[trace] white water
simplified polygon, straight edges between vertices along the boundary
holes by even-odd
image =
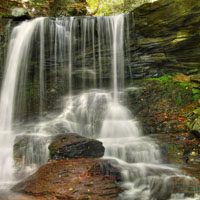
[[[12,180],[13,176],[13,158],[12,154],[13,142],[14,139],[12,126],[13,122],[14,111],[16,92],[18,91],[18,87],[20,76],[23,76],[23,79],[26,79],[26,75],[27,65],[29,57],[29,53],[31,46],[30,47],[32,37],[40,21],[44,19],[37,19],[32,22],[25,22],[15,28],[12,33],[8,49],[7,58],[5,69],[6,69],[4,77],[1,91],[0,102],[0,182],[6,182]]]
[[[183,194],[173,194],[173,188],[171,186],[175,179],[180,179],[185,185],[195,184],[195,180],[182,174],[179,170],[162,165],[159,147],[151,138],[142,136],[138,123],[134,118],[131,113],[122,103],[122,92],[124,85],[124,35],[123,31],[124,23],[124,15],[101,18],[74,18],[58,19],[49,22],[51,27],[49,35],[51,39],[54,38],[54,43],[50,45],[50,57],[52,57],[52,65],[55,72],[55,83],[59,82],[57,75],[61,69],[62,77],[69,80],[63,83],[68,85],[68,95],[65,99],[65,105],[62,112],[56,116],[47,116],[51,119],[35,124],[29,124],[25,130],[20,130],[17,139],[28,137],[27,146],[21,149],[23,156],[23,163],[25,167],[29,166],[40,165],[47,161],[48,157],[48,152],[47,147],[50,140],[49,136],[62,133],[74,132],[88,137],[99,138],[103,143],[106,148],[105,157],[115,161],[113,162],[116,167],[120,169],[123,178],[122,187],[127,188],[121,195],[121,199],[140,200],[154,200],[177,199],[186,199]],[[1,130],[0,140],[1,144],[0,155],[0,181],[8,181],[12,180],[13,174],[13,168],[12,149],[14,136],[12,127],[14,113],[15,97],[18,90],[19,78],[25,82],[31,49],[31,45],[34,39],[33,34],[39,30],[40,46],[39,60],[40,60],[39,78],[40,82],[40,110],[42,113],[45,102],[45,69],[46,57],[44,45],[46,32],[44,22],[47,19],[41,18],[29,22],[25,22],[14,29],[9,47],[5,76],[2,88],[0,103],[0,124]],[[111,90],[102,90],[104,83],[104,59],[101,57],[106,54],[103,50],[104,46],[109,50],[108,56],[112,61]],[[73,77],[80,72],[81,74],[81,88],[85,89],[76,95],[72,95],[73,91]],[[74,64],[78,65],[73,58],[74,51],[77,47],[81,49],[83,58],[81,64],[81,70],[76,68]],[[92,71],[92,88],[96,88],[97,82],[100,89],[86,91],[87,86],[86,81],[87,73]],[[92,60],[91,68],[87,66],[88,62],[86,55],[88,47],[92,49]],[[76,34],[81,25],[81,43],[77,42]],[[88,33],[92,39],[88,42]]]
[[[44,36],[45,38],[44,31],[44,20],[40,20],[39,24],[40,28],[39,26],[40,32],[40,63],[39,70],[40,68],[39,72],[40,86],[40,114],[42,113],[44,104],[45,92],[44,70],[45,60],[45,43]],[[31,36],[32,38],[32,33]],[[19,34],[21,34],[20,32]],[[23,76],[22,78],[24,78]]]
[[[68,77],[69,81],[68,83],[69,87],[69,96],[73,95],[72,94],[72,66],[73,68],[72,64],[73,66],[72,59],[72,51],[73,53],[72,47],[73,39],[72,35],[73,31],[73,22],[74,18],[72,18],[74,17],[70,18],[70,28],[69,33],[70,31],[68,43],[69,43],[69,52],[68,54],[69,58],[69,62],[68,66],[69,65],[68,69],[69,79]]]
[[[120,82],[120,81],[124,80],[124,49],[124,41],[123,30],[124,29],[120,28],[124,26],[124,17],[123,17],[120,15],[117,16],[112,18],[114,19],[113,22],[112,26],[113,32],[113,63],[113,82],[114,102],[117,103],[118,101],[118,90]],[[121,80],[117,78],[121,77]],[[117,74],[120,74],[120,77],[119,75]],[[122,84],[123,86],[123,83]]]

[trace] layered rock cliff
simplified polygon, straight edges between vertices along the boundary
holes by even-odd
[[[149,76],[159,76],[164,73],[171,72],[186,72],[189,70],[198,68],[200,61],[200,34],[199,36],[200,28],[200,2],[197,0],[160,0],[151,4],[145,4],[134,10],[134,17],[135,29],[133,30],[131,35],[134,40],[131,44],[131,52],[132,56],[131,60],[132,74],[134,78],[143,78]]]

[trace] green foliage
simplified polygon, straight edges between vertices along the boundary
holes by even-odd
[[[196,94],[193,96],[195,103],[198,103],[198,101],[200,98],[200,94]]]
[[[131,11],[135,8],[145,3],[147,3],[155,1],[156,0],[102,0],[98,11],[96,15],[103,16],[113,15],[122,13],[126,13]],[[87,0],[88,5],[89,3],[89,7],[88,9],[91,14],[98,6],[98,4],[99,0]]]
[[[178,106],[182,105],[185,101],[185,96],[189,96],[188,95],[192,98],[188,98],[192,100],[192,102],[197,103],[200,99],[200,90],[192,87],[193,86],[189,83],[191,82],[179,82],[173,81],[173,77],[170,75],[166,74],[158,78],[150,78],[147,80],[157,81],[165,87],[167,88],[171,88],[172,90],[176,91],[175,93],[176,97],[176,101],[175,102],[176,106]],[[167,100],[169,98],[168,91],[168,89],[164,96]]]
[[[199,89],[192,88],[193,95],[194,94],[199,94],[200,93]]]
[[[189,83],[191,82],[175,82],[173,81],[173,77],[170,75],[165,74],[165,75],[162,76],[158,78],[150,78],[147,80],[153,80],[158,81],[158,82],[166,87],[177,87],[182,88],[180,93],[177,93],[176,106],[177,106],[181,105],[183,98],[182,96],[188,92],[185,91],[190,90],[191,92],[191,97],[195,103],[200,103],[198,102],[200,99],[200,90],[192,87],[193,86]]]
[[[154,80],[158,81],[162,84],[166,83],[171,80],[172,80],[173,77],[170,75],[166,74],[158,78],[150,78],[147,80]]]
[[[193,98],[196,104],[197,102],[198,104],[198,102],[200,98],[200,90],[198,89],[192,88]]]
[[[180,82],[179,85],[185,88],[187,87],[191,87],[189,82]]]
[[[179,93],[176,99],[176,106],[177,106],[181,105],[182,101],[182,97],[180,93]]]

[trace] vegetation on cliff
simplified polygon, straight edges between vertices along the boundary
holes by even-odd
[[[94,13],[97,15],[102,16],[113,15],[122,13],[126,13],[131,11],[137,7],[145,3],[153,2],[157,0],[87,0],[87,1],[89,5],[89,9],[88,7],[89,12],[92,12],[98,8],[97,12]]]

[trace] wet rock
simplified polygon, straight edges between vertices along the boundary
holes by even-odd
[[[101,161],[94,159],[72,159],[74,160],[62,161],[52,161],[47,164],[40,167],[38,171],[30,177],[14,186],[12,189],[13,190],[20,193],[24,193],[31,197],[34,197],[34,199],[46,200],[47,199],[53,200],[54,199],[105,199],[103,200],[112,199],[119,199],[118,194],[120,193],[120,189],[116,183],[116,177],[112,173],[113,168],[109,168],[106,174],[102,174],[101,165],[107,166],[109,165],[107,161]]]
[[[79,158],[98,158],[103,156],[104,154],[105,149],[100,141],[92,139],[89,139],[85,137],[80,136],[76,134],[62,134],[60,135],[59,135],[54,138],[49,146],[50,155],[51,159],[58,160],[66,159]]]

